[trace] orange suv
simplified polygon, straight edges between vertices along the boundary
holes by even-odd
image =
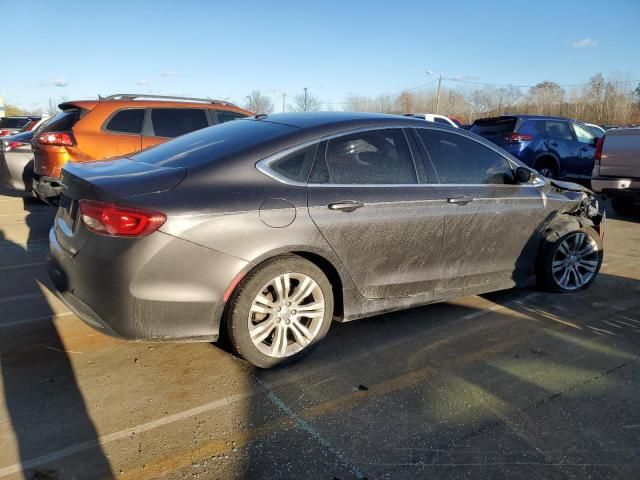
[[[62,111],[44,125],[33,138],[34,168],[33,191],[41,199],[47,202],[59,196],[61,169],[68,161],[77,162],[99,160],[128,155],[186,133],[253,114],[230,103],[216,100],[148,95],[119,94],[93,101],[75,101],[62,103],[58,106]]]

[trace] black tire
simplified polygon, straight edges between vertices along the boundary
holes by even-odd
[[[326,335],[331,325],[334,308],[334,302],[331,284],[321,269],[314,264],[296,255],[284,255],[266,261],[258,266],[247,275],[233,294],[226,311],[225,320],[226,333],[231,346],[237,354],[252,364],[260,368],[269,368],[293,362],[308,354]],[[256,346],[251,338],[249,330],[249,317],[252,305],[257,295],[261,293],[266,285],[275,278],[286,273],[304,274],[314,280],[321,290],[324,301],[324,311],[318,331],[312,341],[299,351],[285,357],[276,357],[265,354]],[[290,341],[294,340],[293,332],[289,332]]]
[[[547,291],[564,293],[569,292],[574,292],[588,288],[598,275],[603,259],[603,251],[601,239],[597,232],[592,227],[578,227],[564,234],[552,233],[548,235],[544,242],[538,257],[537,274],[537,280],[539,288]],[[597,265],[595,265],[595,271],[589,280],[578,288],[563,288],[553,274],[553,263],[557,251],[565,240],[577,233],[582,233],[591,238],[597,247]]]
[[[549,159],[542,159],[536,162],[535,168],[540,174],[548,178],[553,179],[558,179],[559,173],[556,165],[554,161]],[[540,171],[545,171],[546,175]]]
[[[636,210],[634,205],[634,201],[633,197],[616,197],[611,200],[612,207],[615,213],[620,216],[629,217],[639,214]]]

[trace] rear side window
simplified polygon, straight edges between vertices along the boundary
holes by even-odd
[[[141,134],[145,113],[145,109],[126,109],[117,112],[108,122],[104,129],[111,132],[137,134]]]
[[[550,120],[546,120],[547,128],[547,137],[554,139],[566,140],[568,141],[573,140],[573,136],[568,122],[564,121]]]
[[[247,116],[245,115],[237,112],[225,111],[216,111],[217,118],[219,123],[223,123],[241,118],[245,118]]]
[[[14,118],[8,117],[0,120],[0,127],[2,128],[19,129],[23,127],[29,123],[30,119],[20,118]]]
[[[517,132],[524,135],[539,136],[545,136],[545,126],[546,122],[543,120],[526,120],[519,128]]]
[[[400,129],[384,129],[357,133],[336,138],[328,141],[324,158],[317,162],[309,183],[348,184],[417,184],[417,177],[411,154],[404,132]]]
[[[201,109],[181,109],[153,108],[151,115],[152,123],[155,136],[172,138],[207,127],[209,126],[205,111]]]
[[[67,109],[59,113],[47,122],[40,131],[41,133],[52,132],[67,132],[71,131],[76,122],[80,119],[81,113],[81,109]]]
[[[514,132],[517,120],[515,117],[500,117],[498,118],[494,118],[481,120],[477,120],[471,127],[470,131],[481,136],[502,135]]]
[[[513,173],[508,161],[496,152],[478,142],[460,135],[432,130],[418,129],[417,133],[426,148],[440,179],[440,183],[447,184],[499,184],[510,183],[513,178]]]
[[[270,168],[281,175],[292,180],[303,183],[307,181],[311,167],[317,151],[318,145],[315,144],[302,150],[290,154],[270,164]]]

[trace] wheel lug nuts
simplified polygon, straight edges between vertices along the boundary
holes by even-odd
[[[295,315],[296,314],[296,310],[292,310],[291,313],[291,314]]]
[[[291,302],[287,302],[286,305],[287,307],[291,306]]]
[[[291,324],[290,323],[289,319],[288,321],[287,319],[285,323],[287,324],[285,325],[287,325]]]

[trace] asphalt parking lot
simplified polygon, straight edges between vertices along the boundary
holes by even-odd
[[[129,343],[96,333],[74,316],[52,295],[45,268],[48,232],[54,209],[1,191],[0,204],[0,478],[74,479],[121,478],[318,478],[323,479],[379,478],[640,478],[640,222],[613,218],[608,219],[603,270],[589,291],[558,296],[525,289],[473,297],[344,324],[336,324],[316,351],[297,365],[271,371],[259,371],[214,345]]]

